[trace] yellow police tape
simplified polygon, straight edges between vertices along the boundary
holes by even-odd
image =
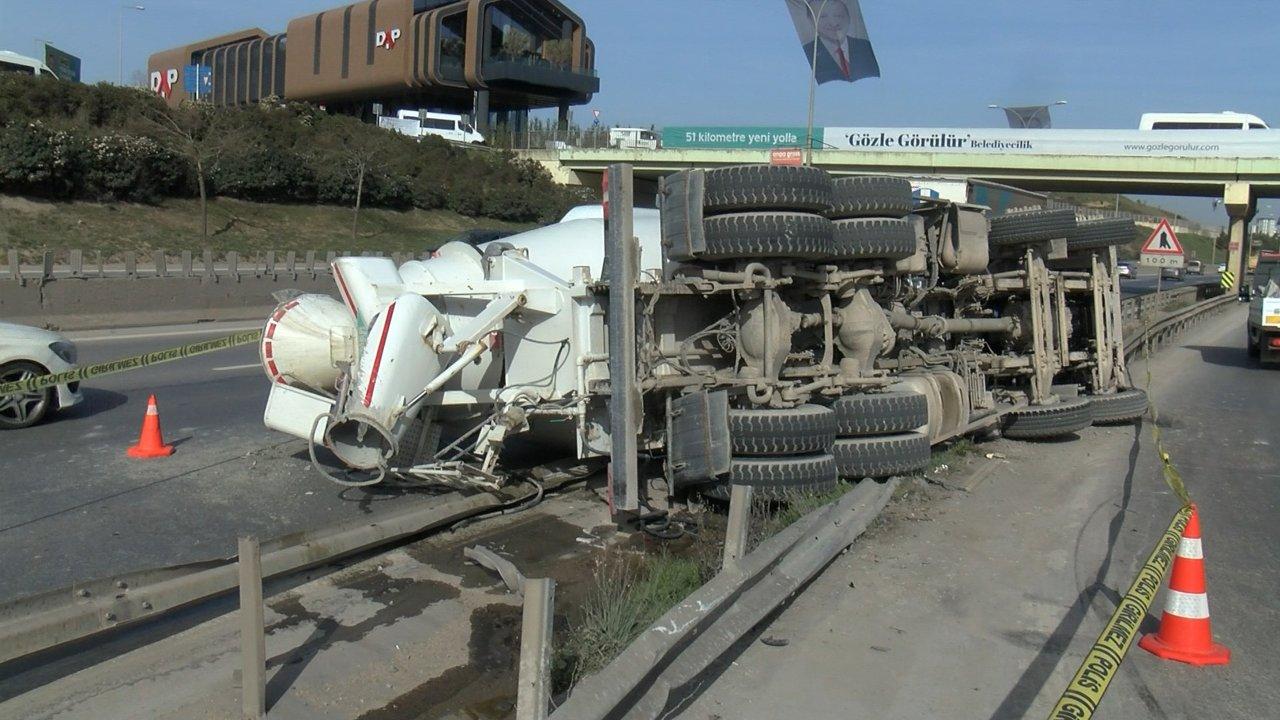
[[[1049,715],[1050,720],[1082,720],[1091,717],[1121,665],[1122,661],[1153,601],[1173,560],[1191,511],[1191,507],[1183,507],[1175,515],[1171,523],[1124,596],[1070,683]]]
[[[262,337],[263,330],[257,329],[150,353],[77,368],[61,373],[46,375],[15,382],[0,384],[0,396],[18,393],[32,392],[59,385],[132,370],[254,343]]]

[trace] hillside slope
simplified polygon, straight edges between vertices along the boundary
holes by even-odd
[[[435,247],[460,232],[475,228],[526,229],[535,225],[469,217],[445,210],[408,210],[362,209],[356,239],[351,234],[352,208],[339,206],[256,203],[219,197],[210,203],[210,236],[207,241],[200,237],[199,201],[194,199],[167,199],[155,205],[134,203],[57,202],[0,194],[0,249],[37,250],[79,248],[91,253],[100,250],[108,257],[130,249],[144,254],[156,247],[172,252],[209,248],[219,252],[234,250],[246,255],[263,250],[420,252]]]

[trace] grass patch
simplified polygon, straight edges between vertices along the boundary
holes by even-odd
[[[553,668],[553,684],[557,692],[566,691],[584,677],[604,668],[657,619],[703,584],[706,580],[704,567],[697,557],[686,557],[663,552],[657,554],[632,556],[606,555],[600,559],[594,581],[579,609],[578,619],[570,621],[565,641],[557,645]]]
[[[930,472],[935,472],[944,467],[954,467],[957,463],[965,458],[979,453],[980,451],[976,444],[970,439],[966,437],[958,439],[943,446],[938,447],[933,450],[930,463]]]
[[[748,550],[753,550],[766,540],[780,532],[811,512],[838,500],[853,488],[854,484],[841,481],[833,488],[824,492],[814,492],[810,491],[789,493],[783,501],[757,499],[753,502],[751,522],[748,539]]]
[[[224,198],[210,200],[210,238],[201,238],[199,202],[193,199],[168,199],[157,205],[129,203],[57,202],[0,195],[0,248],[32,252],[80,248],[89,253],[100,251],[110,258],[124,251],[134,251],[146,258],[154,248],[174,253],[187,249],[197,253],[207,247],[218,253],[234,250],[247,257],[259,251],[341,251],[420,252],[438,247],[443,241],[463,231],[478,228],[523,230],[533,226],[466,216],[443,210],[411,210],[361,209],[359,229],[354,239],[351,232],[352,208],[342,206],[256,203]]]

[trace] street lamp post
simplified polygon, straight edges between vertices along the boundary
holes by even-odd
[[[118,72],[117,85],[123,85],[123,67],[124,37],[124,16],[126,10],[139,11],[137,12],[145,11],[145,6],[135,4],[131,5],[121,5],[118,16]]]

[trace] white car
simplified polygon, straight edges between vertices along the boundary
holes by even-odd
[[[23,380],[47,374],[64,372],[74,368],[77,357],[75,345],[67,338],[57,333],[32,327],[0,322],[0,384]],[[77,382],[37,391],[0,396],[0,430],[23,428],[36,424],[46,417],[50,411],[74,406],[83,400]]]

